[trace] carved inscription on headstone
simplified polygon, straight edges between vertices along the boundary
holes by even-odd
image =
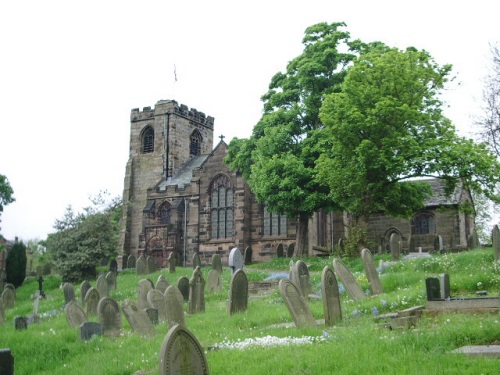
[[[294,283],[288,280],[282,279],[279,283],[279,289],[282,297],[292,317],[297,328],[307,327],[311,327],[316,326],[316,322],[307,304],[306,300],[302,297],[301,293]]]
[[[390,235],[389,244],[390,250],[392,257],[393,260],[398,260],[400,256],[401,251],[400,246],[401,238],[399,234],[397,233],[393,233]]]
[[[321,281],[321,285],[323,308],[326,326],[332,326],[338,322],[342,320],[340,297],[338,284],[334,272],[330,266],[325,266],[322,272]]]
[[[107,296],[109,296],[108,281],[107,281],[105,276],[102,275],[98,277],[96,284],[96,288],[101,298]]]
[[[122,303],[122,310],[126,318],[129,323],[132,330],[136,333],[142,336],[151,336],[155,334],[155,330],[152,322],[145,310],[141,308],[136,302],[129,299],[125,299]]]
[[[86,280],[82,282],[80,286],[80,296],[82,304],[83,307],[85,304],[85,298],[87,291],[91,288],[91,284]]]
[[[193,314],[205,311],[205,301],[204,297],[205,283],[200,267],[196,267],[196,268],[193,272],[192,278],[189,281],[189,305],[188,310],[189,314]]]
[[[147,299],[150,305],[158,311],[158,318],[159,322],[165,322],[166,320],[166,305],[164,295],[161,291],[156,289],[151,289],[147,294]]]
[[[194,253],[193,256],[192,262],[193,268],[194,270],[197,267],[201,267],[201,261],[200,257],[198,253]]]
[[[70,301],[70,302],[66,304],[65,309],[66,318],[70,327],[75,329],[79,327],[80,325],[86,321],[87,321],[87,318],[84,312],[80,306],[75,302],[77,301]]]
[[[246,275],[242,269],[238,270],[232,275],[231,280],[229,294],[228,311],[229,315],[236,313],[241,312],[246,310],[248,305],[248,281]]]
[[[132,268],[130,269],[136,268],[136,260],[135,256],[131,255],[129,255],[129,257],[127,259],[127,268]]]
[[[160,275],[158,278],[155,288],[156,289],[160,291],[162,293],[164,293],[166,289],[169,285],[168,281],[166,280],[164,275]]]
[[[144,275],[148,273],[148,268],[146,260],[143,256],[141,256],[137,259],[136,264],[136,273],[139,275]]]
[[[100,298],[99,292],[95,288],[91,287],[87,292],[85,296],[85,300],[86,314],[88,316],[96,316],[97,314],[97,308]]]
[[[153,289],[151,282],[147,279],[143,279],[138,282],[138,305],[143,309],[150,307],[151,307],[147,299],[147,295],[149,291]]]
[[[147,265],[147,273],[153,273],[157,271],[157,267],[156,262],[154,258],[150,256],[149,255],[146,259]]]
[[[73,285],[70,283],[64,283],[62,289],[63,287],[63,290],[65,301],[66,304],[70,302],[75,300],[75,296],[74,289]]]
[[[366,249],[362,249],[361,255],[365,269],[365,273],[369,282],[372,295],[376,295],[382,293],[383,293],[383,289],[375,263],[375,262],[371,253],[368,249],[364,248]]]
[[[184,299],[179,289],[175,286],[172,285],[167,288],[165,292],[166,314],[167,324],[169,328],[177,324],[185,325],[184,310]]]
[[[111,337],[120,336],[122,328],[121,313],[117,301],[110,297],[103,297],[99,302],[97,308],[99,321],[104,335]]]
[[[211,269],[208,273],[207,279],[208,289],[209,292],[213,293],[221,291],[222,287],[221,275],[220,275],[219,271],[215,270],[216,269]]]

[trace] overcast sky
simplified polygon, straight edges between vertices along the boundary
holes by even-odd
[[[88,197],[106,189],[114,196],[122,195],[124,174],[129,150],[130,112],[132,108],[153,107],[158,100],[172,99],[215,118],[215,137],[224,134],[228,143],[234,137],[248,137],[261,114],[261,95],[265,93],[272,76],[279,71],[284,71],[288,62],[302,52],[302,38],[307,27],[319,22],[345,22],[352,37],[368,42],[377,40],[401,49],[411,46],[429,51],[439,64],[453,64],[456,80],[445,93],[446,113],[464,136],[471,132],[471,116],[480,113],[482,82],[490,62],[489,44],[500,41],[500,1],[459,2],[455,1],[317,1],[313,0],[295,1],[195,1],[183,0],[143,1],[85,0],[3,1],[0,5],[0,174],[6,175],[15,193],[16,202],[6,206],[1,217],[0,232],[8,239],[44,239],[53,229],[54,220],[61,217],[69,203],[77,210],[89,204]],[[174,84],[174,65],[178,80]]]

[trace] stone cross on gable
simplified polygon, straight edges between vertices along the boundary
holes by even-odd
[[[222,142],[224,140],[225,136],[221,134],[219,137],[221,140]]]

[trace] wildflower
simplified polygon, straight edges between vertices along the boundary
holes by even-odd
[[[356,309],[353,311],[353,315],[355,316],[359,316],[361,314],[360,310]]]
[[[366,295],[369,296],[371,294],[369,289],[366,289],[365,292]]]
[[[387,301],[385,300],[381,300],[382,307],[383,305],[384,307],[387,306]]]
[[[379,311],[377,307],[374,307],[370,310],[372,310],[372,312],[374,315],[378,315],[379,313]]]

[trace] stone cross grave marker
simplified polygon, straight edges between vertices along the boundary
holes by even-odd
[[[160,291],[162,293],[164,293],[169,284],[164,275],[160,275],[158,278],[155,288],[156,289]]]
[[[390,235],[389,244],[390,250],[392,257],[393,260],[399,260],[400,255],[401,251],[401,243],[400,245],[401,238],[399,234],[394,232]]]
[[[146,258],[147,266],[147,273],[153,273],[157,271],[157,267],[155,258],[151,256],[149,256]]]
[[[185,276],[183,276],[179,278],[177,283],[177,287],[181,293],[184,299],[184,301],[188,301],[189,299],[189,279]]]
[[[100,298],[99,292],[93,287],[91,287],[87,292],[85,295],[85,302],[86,314],[88,317],[91,316],[96,316],[97,314],[97,308]]]
[[[294,283],[289,280],[282,279],[279,283],[279,287],[280,293],[290,313],[297,328],[310,327],[316,326],[316,322],[308,306],[306,301],[302,296],[300,290],[296,287]]]
[[[100,323],[94,322],[88,322],[88,321],[81,324],[78,329],[78,335],[79,339],[83,341],[87,341],[89,340],[94,336],[99,336],[103,334],[103,332]]]
[[[218,254],[214,254],[212,257],[212,269],[219,271],[219,272],[221,275],[223,271],[222,262],[220,257]]]
[[[171,252],[168,257],[169,273],[175,273],[176,265],[176,256],[174,252]]]
[[[155,330],[152,322],[145,310],[140,307],[135,301],[129,299],[125,299],[122,303],[121,307],[124,314],[131,327],[132,331],[142,336],[146,336],[147,337],[155,335]]]
[[[500,230],[498,226],[499,225],[494,225],[493,229],[492,230],[492,237],[494,252],[494,260],[496,261],[500,261]]]
[[[236,270],[241,269],[243,269],[244,265],[244,260],[240,250],[239,249],[235,247],[230,252],[228,260],[228,264],[232,271],[232,273],[236,272]]]
[[[193,254],[192,263],[193,269],[196,269],[196,267],[201,267],[201,261],[199,253],[195,253]]]
[[[208,288],[209,293],[213,293],[221,291],[222,287],[221,275],[218,270],[212,269],[208,272],[207,280]]]
[[[367,297],[358,284],[355,278],[351,272],[344,264],[341,260],[335,258],[333,262],[334,270],[341,280],[344,287],[347,292],[353,300],[362,300]]]
[[[189,281],[189,295],[188,310],[189,314],[193,314],[205,311],[205,301],[204,297],[205,283],[200,267],[196,267],[196,268],[193,272],[192,278]]]
[[[129,255],[127,259],[127,268],[132,269],[136,268],[136,259],[134,255]]]
[[[120,336],[122,328],[121,314],[119,306],[116,300],[110,297],[102,297],[99,302],[97,309],[99,321],[104,335],[108,337],[115,337]]]
[[[108,291],[115,290],[117,289],[116,276],[116,274],[112,271],[111,271],[107,273],[105,278],[106,278],[107,283],[108,287]]]
[[[196,337],[182,325],[174,325],[168,332],[160,350],[159,361],[159,375],[184,374],[209,375],[208,363],[205,356],[204,351]]]
[[[141,256],[137,259],[136,264],[136,271],[137,275],[145,275],[148,273],[148,269],[146,259],[142,256]]]
[[[166,289],[164,294],[166,306],[166,314],[168,329],[177,324],[185,326],[184,307],[184,298],[179,290],[176,286],[172,285]]]
[[[339,289],[338,284],[333,269],[329,266],[325,266],[322,272],[321,281],[321,287],[323,307],[325,322],[325,326],[332,326],[342,320],[341,306]]]
[[[105,276],[102,275],[98,277],[96,284],[96,288],[101,298],[104,297],[109,296],[108,281],[107,281]]]
[[[4,289],[2,293],[2,301],[4,309],[6,310],[15,306],[15,302],[16,298],[14,290],[8,287],[4,287]]]
[[[383,293],[383,289],[376,266],[374,259],[371,253],[368,249],[364,248],[361,252],[361,255],[365,270],[365,273],[369,282],[372,295],[377,295]]]
[[[65,312],[66,318],[70,327],[75,329],[79,327],[83,323],[87,321],[87,317],[85,313],[82,309],[77,303],[76,301],[71,301],[65,305]]]
[[[158,310],[158,318],[159,322],[165,322],[166,320],[166,301],[165,303],[164,293],[159,290],[155,289],[151,289],[147,294],[147,299],[150,305],[154,308]]]
[[[80,293],[81,303],[83,307],[85,304],[85,300],[86,294],[91,287],[91,284],[86,280],[85,280],[81,283],[80,288]]]
[[[14,319],[14,326],[16,330],[23,330],[27,329],[28,324],[27,322],[27,318],[23,316],[16,316]]]
[[[310,281],[310,277],[309,272],[307,266],[304,261],[298,260],[291,268],[291,276],[290,280],[296,285],[304,297],[304,298],[308,299],[308,295],[312,293],[312,287]]]
[[[236,313],[246,311],[248,304],[248,281],[246,275],[242,269],[238,270],[232,275],[230,285],[229,292],[228,311],[229,315]]]
[[[279,258],[283,258],[284,256],[284,251],[283,244],[281,243],[279,244],[278,244],[276,252],[276,256]]]
[[[149,291],[153,289],[151,282],[147,279],[143,279],[138,282],[138,305],[143,309],[150,307],[151,307],[147,299],[147,295]]]
[[[73,285],[70,283],[65,283],[62,288],[65,300],[65,304],[75,300],[75,294]]]
[[[252,250],[250,246],[249,246],[245,248],[244,255],[244,263],[245,265],[249,265],[252,264]]]

